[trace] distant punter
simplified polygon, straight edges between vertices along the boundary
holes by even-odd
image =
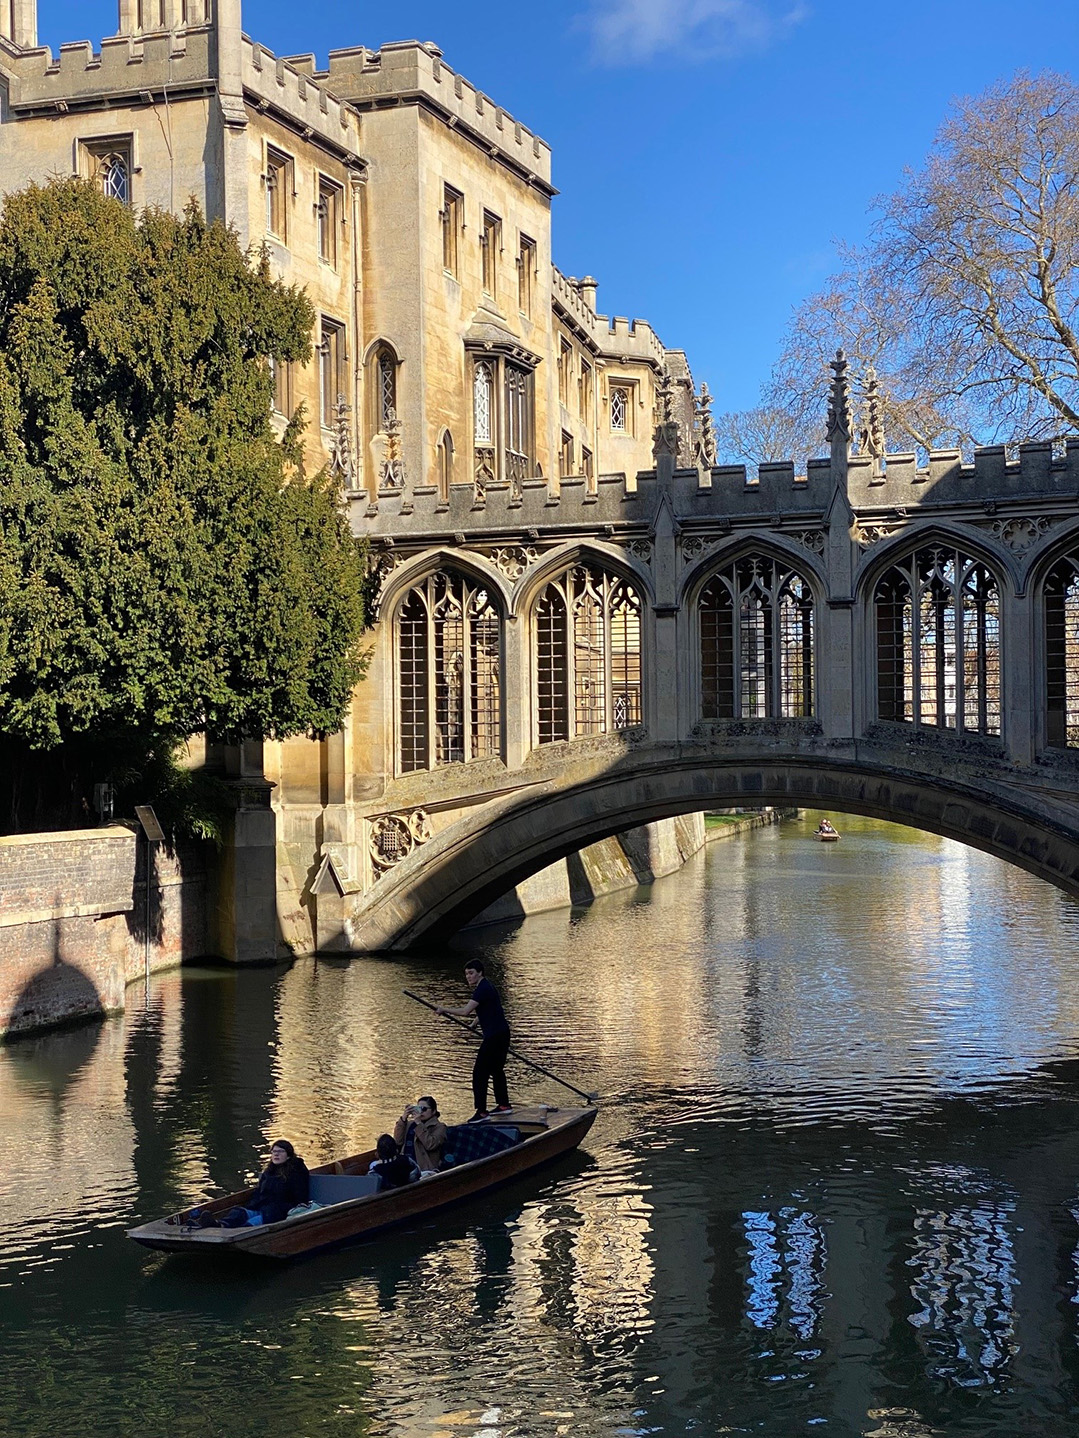
[[[510,1031],[498,991],[485,975],[483,962],[473,959],[465,966],[464,975],[473,996],[464,1007],[438,1007],[438,1014],[466,1018],[477,1017],[483,1038],[475,1061],[472,1078],[476,1111],[469,1122],[479,1122],[491,1117],[487,1107],[488,1080],[492,1080],[495,1103],[494,1114],[511,1113],[505,1070],[505,1065],[510,1043]]]

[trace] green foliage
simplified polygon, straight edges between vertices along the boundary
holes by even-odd
[[[265,261],[251,261],[225,226],[207,223],[193,203],[182,218],[151,210],[138,218],[82,180],[61,180],[7,197],[0,222],[0,742],[33,752],[86,743],[112,750],[118,766],[171,753],[176,742],[197,731],[227,741],[336,730],[362,668],[364,557],[338,510],[336,490],[324,475],[305,477],[294,432],[279,442],[271,426],[269,358],[307,362],[314,316],[306,295],[271,279]]]

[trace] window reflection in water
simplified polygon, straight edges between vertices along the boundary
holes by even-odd
[[[913,1252],[906,1265],[915,1271],[910,1291],[919,1307],[908,1319],[918,1331],[930,1374],[969,1388],[997,1383],[1017,1349],[1014,1306],[1018,1282],[1013,1237],[1015,1202],[988,1200],[942,1210],[919,1208],[914,1215]]]
[[[807,1340],[813,1336],[821,1320],[826,1249],[824,1236],[818,1218],[794,1207],[784,1207],[773,1213],[765,1211],[747,1211],[742,1214],[748,1257],[746,1315],[754,1326],[761,1329],[773,1329],[785,1322],[800,1339]]]

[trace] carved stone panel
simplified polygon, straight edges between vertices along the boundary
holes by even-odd
[[[416,848],[432,839],[432,832],[428,815],[423,809],[416,809],[408,812],[379,815],[369,820],[369,849],[374,880],[379,879]]]

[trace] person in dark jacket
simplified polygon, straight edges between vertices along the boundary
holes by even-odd
[[[511,1038],[510,1030],[498,991],[486,977],[483,962],[471,959],[465,966],[465,979],[472,993],[471,999],[462,1007],[439,1006],[438,1014],[473,1019],[478,1022],[482,1036],[482,1041],[475,1061],[472,1078],[475,1112],[469,1122],[480,1122],[488,1119],[487,1098],[489,1082],[493,1086],[496,1116],[512,1112],[509,1099],[505,1069]]]
[[[394,1138],[388,1134],[384,1134],[379,1137],[376,1146],[377,1158],[370,1164],[368,1172],[380,1176],[383,1188],[394,1188],[403,1186],[420,1178],[420,1172],[417,1166],[400,1151]]]
[[[243,1207],[235,1207],[218,1219],[211,1215],[199,1215],[195,1220],[199,1227],[241,1227],[275,1223],[285,1218],[292,1207],[309,1202],[310,1192],[310,1175],[304,1160],[297,1155],[292,1144],[286,1140],[276,1140],[271,1147],[269,1164],[260,1177],[254,1192]]]

